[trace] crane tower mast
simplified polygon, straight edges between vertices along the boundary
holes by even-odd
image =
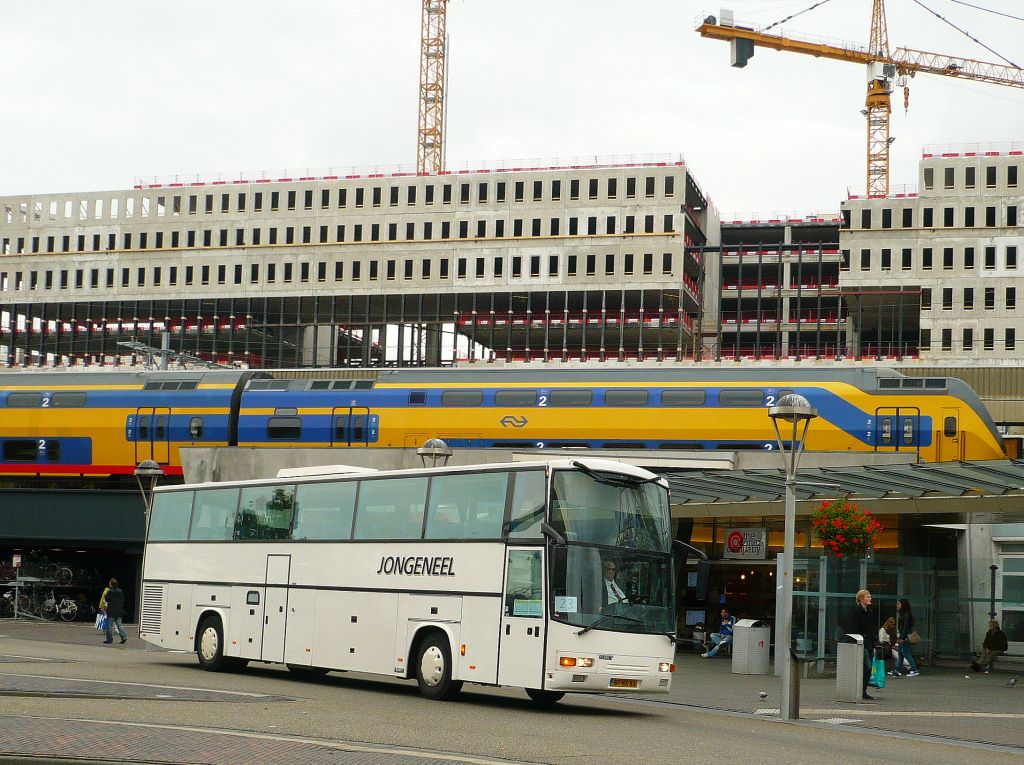
[[[447,51],[446,20],[447,0],[423,0],[422,5],[418,123],[417,173],[421,175],[443,172],[445,159],[444,138],[446,99],[446,67]]]

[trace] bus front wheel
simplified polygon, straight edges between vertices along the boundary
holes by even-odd
[[[421,643],[415,667],[417,681],[421,694],[426,698],[434,700],[451,700],[462,690],[463,682],[452,680],[452,662],[450,646],[446,637],[438,632],[430,635]]]
[[[527,696],[536,703],[543,706],[553,705],[559,701],[565,696],[564,692],[551,691],[535,689],[526,689]]]

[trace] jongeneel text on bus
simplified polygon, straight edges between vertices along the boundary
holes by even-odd
[[[442,576],[454,576],[453,563],[453,557],[447,556],[436,556],[432,557],[412,556],[405,557],[391,556],[386,556],[381,559],[380,567],[376,573],[389,575],[394,574]]]

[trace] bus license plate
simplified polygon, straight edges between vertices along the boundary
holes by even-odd
[[[639,688],[639,680],[633,679],[612,678],[610,681],[610,687],[617,688]]]

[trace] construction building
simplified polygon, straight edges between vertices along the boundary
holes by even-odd
[[[0,198],[0,300],[2,319],[0,359],[10,367],[131,364],[140,347],[159,346],[161,332],[169,331],[173,351],[215,363],[265,367],[446,365],[460,360],[681,359],[694,355],[702,265],[691,249],[719,239],[717,214],[682,161],[660,160],[535,168],[502,168],[424,176],[403,173],[135,185],[135,189],[100,193],[49,194]]]

